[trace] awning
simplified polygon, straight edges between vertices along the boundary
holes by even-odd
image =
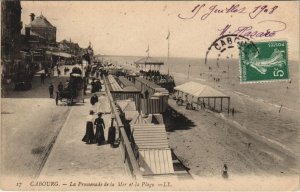
[[[68,53],[62,52],[58,52],[46,51],[46,54],[54,55],[55,56],[67,58],[72,58],[70,57],[75,56],[73,55]]]
[[[174,89],[178,91],[180,91],[192,96],[201,98],[202,97],[206,98],[209,97],[229,97],[221,92],[209,86],[194,82],[187,82],[187,83],[177,86]]]

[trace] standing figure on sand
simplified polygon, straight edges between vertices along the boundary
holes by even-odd
[[[96,129],[95,140],[96,143],[97,141],[98,145],[104,144],[105,140],[104,133],[105,126],[104,122],[102,118],[102,114],[104,113],[98,113],[98,118],[95,119],[94,125],[96,125]]]

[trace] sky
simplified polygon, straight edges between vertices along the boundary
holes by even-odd
[[[299,6],[298,2],[271,2],[263,3],[271,8],[275,5],[279,7],[271,14],[260,14],[254,19],[249,18],[249,14],[233,14],[213,13],[203,20],[201,18],[204,14],[210,12],[212,6],[216,5],[219,10],[224,9],[229,7],[234,4],[240,4],[240,6],[245,7],[247,12],[253,11],[254,7],[263,4],[259,2],[196,2],[198,1],[185,2],[157,1],[153,2],[131,1],[133,2],[91,1],[86,2],[74,1],[21,1],[23,25],[28,24],[30,20],[29,14],[34,13],[38,16],[42,13],[57,29],[57,42],[66,39],[78,43],[82,47],[87,47],[90,40],[96,54],[117,55],[147,56],[146,50],[149,44],[150,50],[150,56],[168,56],[168,41],[166,38],[168,34],[168,30],[170,31],[169,48],[171,57],[194,57],[204,58],[207,50],[211,43],[220,36],[220,30],[227,25],[231,25],[232,30],[241,26],[251,26],[258,31],[266,31],[266,29],[278,29],[282,27],[279,23],[274,22],[263,24],[259,22],[269,20],[277,20],[285,23],[287,27],[284,31],[278,32],[273,38],[253,38],[253,41],[267,41],[280,39],[287,40],[289,44],[289,56],[295,59],[299,59]],[[191,10],[199,4],[205,6],[201,8],[196,16],[192,19],[180,19],[178,15],[186,17],[191,16]]]

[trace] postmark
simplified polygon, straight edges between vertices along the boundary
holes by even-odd
[[[248,38],[241,35],[233,34],[229,34],[218,37],[214,42],[211,43],[206,52],[205,59],[205,64],[207,64],[208,56],[208,55],[211,51],[215,51],[218,53],[217,56],[217,60],[221,57],[222,54],[233,49],[240,49],[240,46],[244,44],[246,44],[253,47],[253,49],[257,49],[257,48],[253,42]],[[217,66],[218,64],[218,62],[217,62]]]
[[[240,46],[240,80],[241,83],[245,83],[266,82],[284,80],[289,80],[288,56],[288,52],[287,41],[269,41],[267,42],[254,42],[254,46],[248,43],[242,44]]]

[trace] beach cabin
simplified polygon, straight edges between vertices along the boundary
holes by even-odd
[[[129,139],[132,143],[133,151],[140,167],[142,167],[143,176],[163,175],[174,174],[172,155],[171,150],[169,146],[167,136],[163,119],[161,114],[151,115],[142,115],[136,110],[135,103],[129,100],[117,100],[116,103],[123,120],[129,122],[129,128],[126,122],[124,126],[126,132]]]
[[[136,77],[135,80],[135,85],[137,89],[141,91],[143,98],[141,98],[140,105],[141,109],[144,114],[148,114],[163,113],[167,110],[168,104],[169,93],[166,89],[159,86],[154,83],[147,80],[142,77]]]
[[[107,79],[108,81],[108,86],[112,96],[114,100],[127,100],[129,99],[135,102],[136,106],[139,111],[140,108],[140,99],[141,91],[136,88],[135,85],[124,77],[121,76],[118,78],[111,75],[108,75]]]
[[[142,114],[138,111],[134,101],[130,100],[114,100],[109,90],[113,87],[116,89],[121,89],[123,85],[117,84],[109,77],[111,81],[104,79],[105,85],[112,111],[116,120],[115,122],[120,139],[120,147],[122,155],[124,155],[124,161],[128,166],[128,168],[134,177],[141,176],[145,178],[162,177],[191,177],[183,164],[179,160],[169,147],[167,135],[163,118],[161,114],[154,114],[146,115]],[[111,83],[111,85],[107,84]]]

